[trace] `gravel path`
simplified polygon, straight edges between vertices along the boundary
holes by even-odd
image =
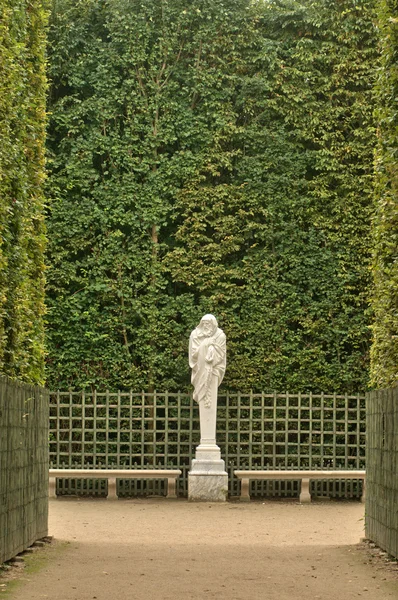
[[[263,502],[212,504],[160,499],[114,501],[78,499],[60,499],[50,501],[50,531],[57,543],[41,552],[48,555],[44,565],[35,573],[22,573],[20,584],[4,595],[12,600],[168,600],[302,600],[360,600],[361,596],[367,600],[398,600],[398,572],[372,556],[368,548],[359,542],[363,534],[363,505],[355,502],[328,502],[303,505],[293,502]]]

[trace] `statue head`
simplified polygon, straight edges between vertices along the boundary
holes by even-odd
[[[202,317],[199,326],[200,331],[209,337],[215,333],[218,327],[218,324],[216,318],[211,314],[207,314]]]

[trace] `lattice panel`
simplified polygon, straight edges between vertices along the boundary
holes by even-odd
[[[367,418],[368,424],[367,447],[367,484],[366,507],[366,536],[394,557],[398,558],[398,387],[392,389],[380,390],[372,392],[367,396]]]
[[[26,549],[38,539],[47,535],[48,525],[48,391],[42,388],[21,383],[2,376],[0,380],[0,564]]]
[[[183,472],[178,484],[180,495],[187,495],[187,475],[200,437],[198,408],[189,394],[179,393],[80,393],[58,392],[51,395],[50,412],[50,453],[52,466],[60,468],[116,467],[125,468],[171,467],[180,468]],[[365,396],[351,396],[300,394],[244,394],[220,393],[218,400],[217,440],[229,474],[229,491],[231,496],[239,495],[238,482],[233,476],[233,470],[239,468],[304,469],[354,469],[365,468]],[[312,491],[317,496],[360,497],[362,487],[356,482],[332,482],[317,483]],[[252,496],[298,497],[297,482],[253,482]],[[119,495],[164,495],[164,481],[119,481]],[[105,484],[77,482],[61,481],[57,493],[78,493],[106,495]]]

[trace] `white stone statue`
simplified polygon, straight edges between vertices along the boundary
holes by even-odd
[[[216,424],[218,387],[223,379],[226,366],[226,337],[223,331],[219,328],[215,316],[208,314],[201,319],[199,325],[191,332],[189,344],[189,364],[192,370],[191,380],[194,387],[194,399],[199,404],[200,422],[200,444],[196,449],[195,458],[192,462],[191,470],[188,474],[188,500],[193,501],[204,501],[225,502],[228,492],[228,475],[225,469],[225,462],[221,458],[220,448],[216,445]]]
[[[200,415],[200,427],[201,435],[200,448],[205,448],[211,446],[216,446],[216,422],[217,400],[217,390],[223,379],[226,367],[226,337],[224,333],[218,326],[216,318],[212,314],[207,314],[201,320],[199,324],[191,333],[189,343],[189,364],[192,370],[191,381],[194,387],[193,397],[199,405]]]

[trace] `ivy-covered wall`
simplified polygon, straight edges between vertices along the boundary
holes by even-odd
[[[50,43],[49,195],[48,346],[47,372],[50,387],[146,388],[176,389],[188,386],[187,343],[189,333],[206,311],[215,313],[228,338],[228,366],[225,383],[230,388],[357,392],[367,386],[369,359],[369,325],[368,304],[374,132],[372,109],[373,66],[376,54],[373,1],[359,0],[250,3],[244,0],[56,0],[52,17]]]
[[[375,164],[376,168],[376,207],[374,223],[374,253],[373,262],[374,284],[373,306],[374,310],[373,343],[371,351],[371,367],[372,385],[379,388],[392,387],[398,383],[398,112],[397,108],[398,86],[397,62],[398,58],[398,2],[394,0],[379,0],[377,4],[378,26],[380,38],[381,56],[376,85],[376,116],[378,128],[378,141]]]
[[[45,28],[48,15],[43,0],[1,0],[0,5],[0,373],[31,383],[42,383],[44,375],[44,266],[43,257],[45,242],[43,207],[45,100],[46,87],[45,68]]]

